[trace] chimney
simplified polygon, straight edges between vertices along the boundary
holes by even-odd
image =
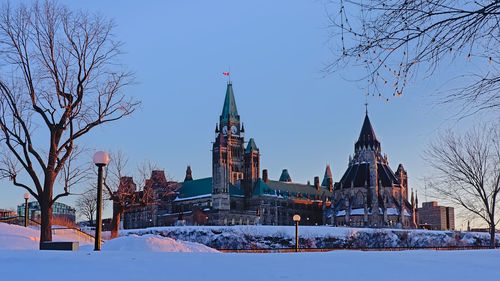
[[[321,190],[320,189],[319,177],[317,176],[315,176],[314,179],[314,186],[315,186],[317,190]]]
[[[328,188],[331,193],[333,190],[333,183],[332,178],[328,178],[327,181]]]
[[[267,185],[268,181],[268,170],[266,169],[265,168],[262,172],[262,178],[263,180]]]

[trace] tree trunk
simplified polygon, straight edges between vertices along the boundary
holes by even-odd
[[[52,241],[52,207],[47,200],[40,200],[39,205],[40,203],[41,216],[40,237],[40,243],[50,241]]]
[[[111,234],[110,239],[113,239],[118,237],[119,233],[119,229],[121,217],[124,211],[123,207],[118,203],[113,202],[113,215],[111,225]]]
[[[495,226],[496,225],[492,224],[490,226],[490,249],[494,249],[495,247]]]

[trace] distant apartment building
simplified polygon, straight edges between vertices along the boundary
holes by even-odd
[[[18,215],[16,214],[15,211],[4,209],[0,209],[0,218],[3,218],[14,217]]]
[[[435,200],[430,202],[425,202],[422,204],[422,208],[418,208],[418,219],[420,227],[429,229],[434,230],[455,230],[455,225],[454,208],[452,207],[438,206],[438,204]]]
[[[63,218],[71,222],[76,222],[76,210],[73,208],[63,203],[55,202],[53,205],[53,218]],[[40,204],[36,201],[28,202],[28,215],[29,219],[33,220],[38,221],[40,216]],[[19,216],[24,216],[25,210],[25,202],[17,207],[18,212]]]

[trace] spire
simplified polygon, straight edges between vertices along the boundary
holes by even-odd
[[[355,145],[355,149],[356,151],[364,147],[372,148],[378,151],[380,150],[380,143],[377,139],[370,121],[367,112],[366,113],[360,134],[358,140]]]
[[[190,167],[188,164],[186,171],[186,175],[184,181],[189,181],[193,180],[192,176],[192,172]]]
[[[257,147],[255,142],[253,138],[250,138],[250,139],[245,150],[246,153],[248,153],[252,151],[252,150],[255,151],[259,151],[259,148]]]
[[[284,182],[291,182],[291,178],[289,174],[287,169],[283,169],[283,170],[279,179],[279,181]]]
[[[415,205],[417,209],[418,207],[418,191],[415,191]]]
[[[218,125],[216,122],[215,133],[219,133],[219,130]]]
[[[411,191],[411,204],[413,208],[415,206],[414,193],[412,188]]]
[[[240,117],[239,116],[237,111],[236,104],[232,87],[232,83],[228,83],[225,98],[224,104],[221,116],[220,117],[220,123],[232,121],[235,122],[239,122]]]
[[[332,173],[330,167],[330,165],[327,165],[326,168],[323,180],[321,186],[328,187],[328,179],[332,179],[332,183],[333,182],[333,178]]]

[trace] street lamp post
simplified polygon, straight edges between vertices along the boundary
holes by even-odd
[[[95,240],[95,244],[94,251],[101,251],[101,244],[102,218],[102,196],[103,174],[103,167],[108,164],[109,160],[108,154],[102,151],[99,151],[94,154],[93,159],[94,164],[98,167],[98,174],[97,197],[97,206],[96,223]]]
[[[24,222],[24,226],[27,227],[28,225],[28,201],[30,197],[30,194],[29,193],[25,193],[24,195],[25,203],[25,207]]]
[[[296,214],[293,216],[293,220],[295,223],[295,240],[296,244],[295,247],[295,251],[298,252],[299,246],[298,230],[298,226],[301,219],[300,215]]]

